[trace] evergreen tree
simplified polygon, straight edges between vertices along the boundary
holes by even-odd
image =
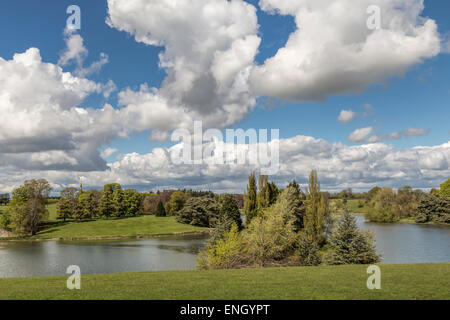
[[[228,226],[226,227],[231,227],[231,223],[235,223],[240,230],[242,226],[242,221],[240,216],[240,212],[236,201],[233,195],[229,194],[225,194],[220,196],[219,201],[219,220],[228,221]]]
[[[337,265],[348,264],[371,264],[379,262],[381,259],[377,254],[373,236],[370,232],[366,231],[361,232],[356,225],[356,218],[348,213],[345,213],[340,220],[335,230],[330,237],[329,242],[331,250],[326,257],[327,264]]]
[[[164,217],[166,216],[166,212],[162,201],[160,200],[159,200],[156,211],[155,216],[160,217]]]
[[[255,173],[253,172],[249,177],[249,181],[247,187],[247,188],[244,199],[245,222],[246,225],[249,225],[251,221],[257,214],[257,191]]]

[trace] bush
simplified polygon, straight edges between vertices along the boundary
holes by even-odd
[[[223,269],[236,268],[241,264],[242,254],[241,254],[243,245],[242,238],[237,225],[233,223],[230,230],[224,233],[223,238],[215,242],[209,244],[204,252],[200,253],[198,260],[198,265],[199,269]]]
[[[373,236],[370,232],[366,231],[361,232],[357,227],[355,217],[347,213],[342,216],[337,225],[329,240],[329,244],[332,250],[326,255],[325,260],[327,264],[335,265],[350,264],[370,264],[379,262],[381,259],[377,254]]]
[[[434,222],[439,223],[443,223],[447,224],[450,223],[450,199],[445,197],[441,197],[427,196],[421,201],[418,207],[418,211],[415,220],[418,223]]]
[[[214,227],[217,222],[219,214],[219,207],[215,199],[207,197],[193,197],[188,199],[183,209],[178,212],[176,219],[178,222],[191,225],[203,227]]]

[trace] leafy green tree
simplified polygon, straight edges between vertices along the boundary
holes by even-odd
[[[179,211],[176,217],[176,220],[181,223],[193,225],[203,227],[215,227],[218,220],[219,214],[219,206],[215,198],[203,197],[193,197],[188,199],[184,206],[182,210]]]
[[[381,188],[377,186],[373,188],[366,194],[366,203],[369,203],[381,189]]]
[[[306,206],[304,224],[307,235],[312,238],[315,242],[319,243],[323,243],[326,237],[327,223],[329,212],[328,206],[320,190],[320,184],[317,177],[317,171],[313,170],[310,175],[309,182],[309,186],[307,189],[305,205]]]
[[[298,232],[304,228],[305,210],[304,202],[301,198],[301,194],[296,187],[291,185],[286,188],[278,197],[277,203],[282,203],[283,207],[287,215],[294,217],[294,228],[295,232]]]
[[[382,259],[377,255],[373,235],[367,231],[360,231],[356,224],[356,218],[348,213],[345,213],[339,221],[335,230],[331,235],[329,239],[330,250],[325,259],[327,263],[332,265],[353,264],[371,264],[379,262]]]
[[[257,194],[256,179],[254,171],[249,177],[249,183],[248,181],[247,189],[244,196],[244,203],[245,221],[246,225],[250,224],[251,220],[256,216],[258,211],[257,202]]]
[[[274,182],[270,182],[268,185],[269,195],[269,205],[271,205],[275,203],[280,192],[280,191]]]
[[[63,219],[64,223],[68,218],[78,219],[80,217],[79,212],[80,212],[78,204],[79,189],[73,187],[69,187],[64,189],[60,191],[60,198],[57,204],[57,219]]]
[[[117,204],[118,197],[118,193],[114,190],[121,190],[120,184],[114,183],[110,184],[106,184],[102,191],[102,197],[100,201],[99,212],[100,216],[108,218],[110,217],[117,216],[118,208],[118,202]]]
[[[450,198],[450,177],[448,180],[440,185],[440,189],[439,194],[441,197],[445,197]]]
[[[97,190],[92,190],[88,191],[83,191],[79,193],[78,200],[79,213],[81,219],[88,219],[100,216],[100,207],[102,196],[102,192]]]
[[[163,203],[160,199],[159,201],[156,209],[155,216],[160,217],[165,217],[166,215],[166,211],[164,207]]]
[[[127,216],[137,216],[143,213],[143,197],[140,193],[135,190],[131,189],[128,189],[123,191],[123,199],[124,215]]]
[[[170,199],[166,204],[166,212],[168,216],[176,215],[178,211],[180,211],[183,207],[185,203],[187,198],[184,192],[180,191],[176,191],[171,195]]]
[[[10,202],[11,223],[11,227],[14,233],[22,235],[27,234],[35,235],[38,232],[39,226],[48,216],[48,212],[46,208],[47,199],[52,189],[49,183],[44,178],[39,180],[33,180],[25,181],[24,185],[13,191],[13,196]]]
[[[390,223],[391,222],[398,222],[399,218],[397,213],[398,211],[396,204],[396,196],[392,188],[381,188],[376,194],[368,204],[368,211],[365,216],[369,221]]]
[[[235,223],[238,227],[240,230],[242,227],[242,221],[240,216],[240,212],[236,201],[234,196],[230,194],[224,194],[220,196],[219,201],[219,219],[233,223]]]
[[[404,186],[398,190],[396,197],[396,209],[398,218],[412,217],[416,215],[417,209],[421,199],[422,194],[413,190],[411,186]]]

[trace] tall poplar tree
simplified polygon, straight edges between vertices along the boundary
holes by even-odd
[[[316,170],[313,170],[310,175],[309,182],[309,186],[306,191],[306,208],[304,225],[307,235],[311,237],[315,242],[319,243],[323,243],[325,239],[326,224],[327,220],[328,212],[328,208],[324,198],[320,190],[320,183],[319,183]]]
[[[245,222],[246,225],[249,225],[251,220],[257,215],[257,191],[255,173],[253,172],[249,177],[249,181],[247,187],[247,188],[244,199]]]

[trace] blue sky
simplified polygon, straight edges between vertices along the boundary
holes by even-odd
[[[441,53],[421,63],[411,65],[404,76],[388,77],[359,92],[331,94],[326,101],[318,102],[291,101],[268,97],[258,97],[255,110],[243,119],[229,126],[233,128],[279,128],[281,138],[287,138],[302,135],[323,139],[330,143],[342,143],[350,146],[361,144],[350,142],[347,138],[355,129],[372,126],[374,134],[380,136],[410,128],[421,128],[429,131],[428,135],[408,137],[383,142],[398,149],[409,149],[415,146],[436,146],[449,142],[450,126],[450,54]],[[67,17],[66,8],[73,3],[79,5],[82,13],[82,26],[79,33],[89,54],[84,62],[85,67],[97,60],[102,52],[109,56],[109,62],[97,73],[87,76],[91,80],[102,84],[112,79],[118,89],[108,98],[94,93],[82,101],[79,107],[100,109],[106,102],[119,109],[117,94],[128,87],[137,92],[141,84],[147,83],[149,87],[160,88],[167,74],[165,70],[159,67],[159,54],[164,52],[164,48],[137,42],[131,34],[109,26],[105,22],[108,15],[108,5],[106,0],[86,1],[23,1],[5,0],[0,3],[0,37],[3,43],[0,47],[0,58],[11,60],[14,54],[24,52],[31,47],[39,48],[43,61],[56,65],[66,45],[63,34]],[[261,42],[254,63],[261,65],[285,45],[291,33],[296,30],[294,16],[273,14],[259,9],[259,0],[249,0],[258,10],[259,35]],[[136,152],[142,154],[150,153],[154,147],[166,147],[174,144],[169,142],[149,141],[150,128],[141,132],[131,132],[127,139],[115,138],[109,143],[100,145],[99,150],[109,147],[118,149],[119,153],[126,154]],[[426,0],[422,17],[428,17],[436,21],[440,35],[447,38],[450,33],[450,2],[442,0]],[[352,121],[346,124],[336,120],[341,110],[352,110],[360,114]],[[363,117],[365,104],[373,107],[373,112],[368,116]],[[74,72],[76,65],[64,66],[64,71]],[[115,161],[115,156],[109,156],[107,162]]]

